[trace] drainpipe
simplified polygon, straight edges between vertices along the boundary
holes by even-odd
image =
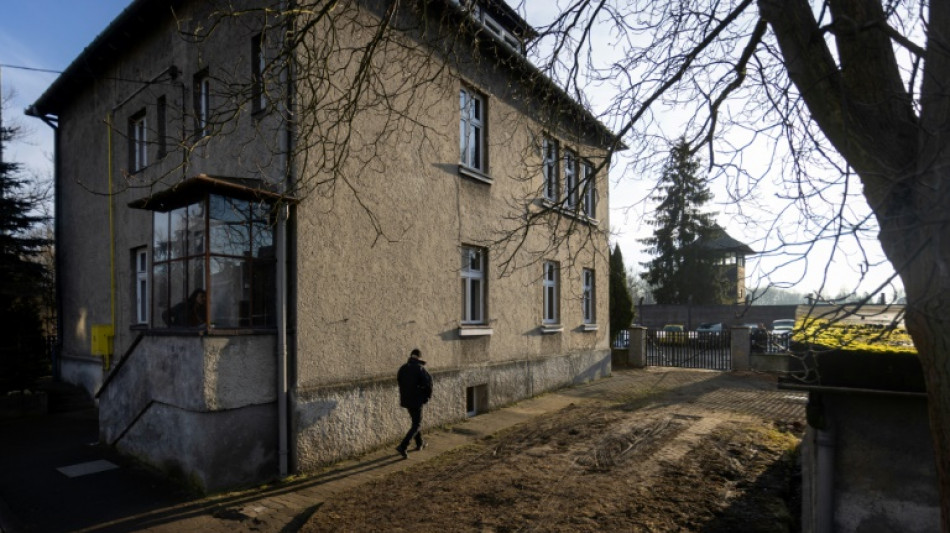
[[[829,413],[828,402],[829,396],[816,391],[810,391],[806,411],[807,421],[810,427],[814,429],[815,459],[814,471],[815,481],[811,484],[812,490],[811,498],[812,509],[810,515],[806,519],[809,523],[804,525],[803,530],[815,533],[834,533],[835,500],[834,502],[835,435],[833,418]]]
[[[834,499],[835,435],[833,430],[830,426],[825,429],[818,429],[816,433],[817,459],[816,516],[816,533],[834,533],[835,497]]]
[[[62,188],[60,184],[61,174],[60,133],[57,116],[41,113],[31,104],[25,111],[25,115],[40,119],[52,129],[54,138],[53,167],[53,178],[54,184],[53,193],[54,199],[53,224],[53,240],[54,250],[58,248],[58,238],[62,235],[61,226],[62,222],[60,197]],[[54,252],[54,285],[56,316],[56,342],[50,355],[53,377],[57,381],[61,379],[60,356],[62,349],[64,329],[63,324],[62,269],[61,265],[62,259],[62,254]]]
[[[280,478],[285,478],[289,475],[288,460],[288,392],[287,330],[287,222],[289,206],[285,204],[280,206],[277,216],[277,266],[277,369],[277,396],[279,436],[278,434],[279,472]]]
[[[288,323],[288,288],[287,253],[289,245],[287,228],[290,207],[288,203],[280,205],[277,221],[277,317],[278,324],[277,353],[278,450],[279,478],[286,478],[289,474],[290,427],[288,414],[291,398],[289,392],[288,376],[290,364],[287,339]],[[285,160],[283,192],[286,194],[292,191],[294,174],[293,157],[294,130],[292,121],[293,105],[293,73],[289,72],[293,62],[286,58],[287,68],[281,70],[280,80],[281,90],[286,90],[283,113],[284,130],[283,149]],[[289,50],[284,48],[293,31],[293,18],[288,16],[281,49],[282,53],[288,54]],[[293,6],[293,0],[283,0],[280,5],[281,13],[286,15]]]

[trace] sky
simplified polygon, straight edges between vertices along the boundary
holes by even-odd
[[[48,126],[36,119],[24,116],[22,111],[39,97],[55,78],[56,74],[27,69],[63,71],[97,35],[129,4],[131,0],[0,0],[4,16],[0,20],[0,80],[4,97],[13,95],[4,111],[3,123],[17,122],[25,131],[25,140],[4,148],[4,159],[21,162],[30,170],[42,176],[51,176],[52,132]],[[809,261],[776,270],[783,256],[754,256],[749,259],[747,270],[750,274],[747,286],[765,286],[764,274],[769,273],[769,282],[790,286],[791,290],[802,293],[813,292],[824,283],[824,295],[832,297],[842,290],[871,291],[893,273],[887,264],[871,268],[861,286],[855,288],[854,281],[865,266],[850,263],[846,258],[853,250],[828,266],[829,245],[822,245],[809,254]],[[652,228],[643,222],[651,217],[649,205],[637,203],[644,195],[644,185],[651,177],[631,179],[618,164],[610,172],[610,217],[611,243],[619,243],[627,265],[640,273],[638,264],[649,260],[639,240],[650,235]],[[735,207],[727,204],[725,191],[712,186],[716,199],[710,210],[721,212],[717,220],[734,238],[747,243],[756,251],[773,248],[775,243],[766,241],[760,230],[741,223],[734,217]],[[535,23],[551,0],[527,0],[528,20]],[[881,254],[878,244],[873,239],[864,243],[872,256]],[[538,9],[538,16],[533,16],[532,9]]]

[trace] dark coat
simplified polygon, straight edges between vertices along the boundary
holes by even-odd
[[[432,381],[431,377],[424,367],[424,363],[418,359],[410,357],[407,363],[401,366],[397,374],[400,396],[400,405],[405,408],[410,409],[419,408],[430,400],[432,392]]]

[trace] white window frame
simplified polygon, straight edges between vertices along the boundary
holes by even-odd
[[[486,173],[485,122],[486,107],[484,97],[468,88],[462,87],[460,91],[460,164],[464,166],[482,173]]]
[[[559,266],[557,262],[551,261],[545,261],[543,264],[543,309],[542,324],[548,325],[559,324]]]
[[[582,161],[581,166],[581,178],[582,200],[581,210],[583,214],[592,219],[596,218],[596,180],[593,165],[587,161]]]
[[[149,319],[150,302],[149,275],[150,271],[148,263],[148,255],[146,246],[134,250],[135,274],[135,291],[136,299],[135,303],[136,313],[136,324],[149,324]]]
[[[596,281],[594,270],[585,268],[582,272],[582,305],[583,323],[588,325],[596,323],[596,297],[595,293]]]
[[[559,202],[559,181],[558,176],[559,148],[557,140],[549,138],[544,138],[542,145],[542,172],[544,180],[543,189],[543,195],[545,199],[553,203]]]
[[[576,208],[578,204],[578,158],[576,153],[572,150],[566,149],[564,152],[564,187],[566,194],[566,207],[572,210]]]
[[[210,135],[211,88],[210,85],[210,76],[205,72],[196,76],[195,81],[195,107],[196,135],[200,138]]]
[[[462,298],[463,304],[461,324],[486,324],[487,266],[487,253],[483,248],[464,246],[461,250],[462,268],[461,266]],[[477,302],[477,306],[472,304]]]
[[[147,116],[143,111],[130,119],[130,137],[131,148],[130,152],[131,156],[130,167],[131,172],[137,172],[145,168],[148,164],[148,139]]]

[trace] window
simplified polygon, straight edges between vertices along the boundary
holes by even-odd
[[[135,324],[147,324],[149,315],[148,259],[147,258],[147,247],[144,246],[133,250],[132,257],[135,275],[134,287],[135,301]]]
[[[206,70],[195,76],[194,83],[194,101],[195,129],[196,137],[201,138],[210,134],[210,112],[211,108],[210,79]]]
[[[565,150],[564,161],[564,176],[565,190],[567,194],[567,203],[566,207],[572,210],[576,208],[578,204],[578,181],[577,156],[572,150]]]
[[[166,142],[167,130],[166,126],[167,105],[165,95],[158,98],[156,105],[156,139],[158,147],[157,148],[157,158],[161,159],[167,155],[167,147]]]
[[[461,256],[462,260],[461,272],[463,311],[461,324],[482,324],[486,322],[485,316],[486,272],[486,254],[483,249],[471,247],[463,247]]]
[[[483,173],[486,173],[485,142],[484,124],[485,122],[485,110],[483,97],[463,88],[460,92],[460,144],[461,164],[465,166]]]
[[[543,324],[557,324],[559,320],[559,293],[558,286],[559,280],[558,263],[551,261],[545,261],[543,267],[543,320]]]
[[[251,39],[251,64],[252,86],[252,111],[257,112],[266,108],[264,77],[266,65],[265,60],[263,34],[258,34]]]
[[[584,324],[594,324],[596,320],[595,311],[595,275],[593,270],[589,269],[584,269],[582,273],[582,306],[583,320]]]
[[[152,277],[154,290],[152,320],[153,327],[185,328],[229,328],[273,327],[275,323],[274,299],[276,274],[273,235],[269,205],[210,194],[196,202],[170,211],[154,213]]]
[[[581,209],[582,213],[590,218],[595,218],[596,210],[596,181],[594,173],[594,168],[589,162],[585,161],[581,164],[581,187],[582,199]]]
[[[467,416],[472,417],[488,411],[488,391],[487,384],[481,384],[466,388],[466,412]]]
[[[147,156],[147,127],[145,110],[141,110],[130,118],[129,123],[129,171],[134,173],[143,169],[148,165]]]
[[[559,199],[558,174],[558,145],[556,141],[546,138],[543,142],[543,160],[542,164],[543,166],[544,188],[543,192],[544,198],[552,202],[557,202]]]

